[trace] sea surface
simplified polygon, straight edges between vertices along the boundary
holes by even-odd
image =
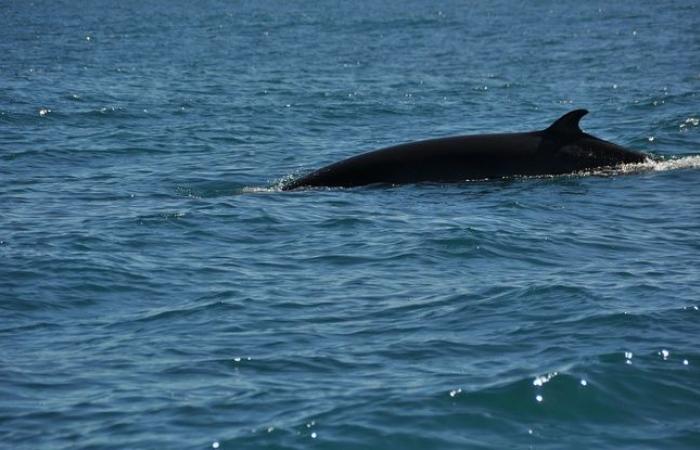
[[[700,3],[680,0],[638,1],[165,1],[6,1],[0,8],[0,449],[700,449]],[[581,125],[589,133],[651,155],[645,164],[559,176],[442,184],[281,191],[282,184],[317,167],[369,150],[408,141],[460,134],[537,130],[576,107],[590,110]]]

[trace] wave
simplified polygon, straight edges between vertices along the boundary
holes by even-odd
[[[700,155],[684,156],[658,159],[648,158],[643,162],[637,163],[624,164],[613,167],[588,170],[574,173],[570,175],[579,176],[612,176],[617,175],[632,174],[651,171],[656,172],[660,172],[683,169],[695,169],[700,168]]]

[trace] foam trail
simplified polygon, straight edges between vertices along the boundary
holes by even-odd
[[[565,175],[559,175],[566,177],[601,176],[615,176],[648,172],[659,172],[680,169],[691,169],[700,168],[700,155],[689,155],[691,156],[675,157],[667,159],[657,159],[647,158],[644,162],[636,163],[624,164],[612,167],[606,167],[580,171]],[[548,176],[543,176],[546,178],[556,176]]]
[[[700,168],[700,155],[689,155],[691,156],[675,157],[667,159],[655,159],[647,158],[644,162],[640,163],[624,164],[613,168],[596,170],[585,174],[600,175],[609,175],[630,174],[649,171],[653,171],[658,172],[681,169],[693,169]]]
[[[281,188],[277,182],[271,186],[248,186],[241,189],[240,194],[253,194],[268,193],[281,192]]]
[[[650,169],[656,171],[663,171],[681,169],[695,169],[700,168],[700,155],[690,155],[692,156],[687,156],[675,158],[656,161],[649,161]],[[647,164],[646,162],[642,164]]]

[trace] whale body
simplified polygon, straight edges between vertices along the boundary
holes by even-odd
[[[287,183],[282,189],[289,190],[304,187],[351,187],[382,183],[395,185],[411,183],[430,182],[444,183],[521,176],[554,175],[570,173],[597,168],[612,167],[626,163],[638,163],[646,160],[647,156],[595,137],[582,131],[579,126],[579,120],[589,112],[583,108],[565,114],[546,129],[532,132],[459,136],[433,139],[396,145],[362,154],[328,165]]]

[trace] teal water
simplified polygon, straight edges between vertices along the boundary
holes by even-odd
[[[501,2],[163,2],[11,2],[0,5],[0,397],[0,447],[16,449],[235,449],[700,448],[700,108],[700,7],[689,1]],[[581,125],[591,134],[654,155],[657,161],[613,171],[514,180],[280,192],[282,180],[360,152],[406,141],[457,134],[535,130],[575,107],[591,110]]]

